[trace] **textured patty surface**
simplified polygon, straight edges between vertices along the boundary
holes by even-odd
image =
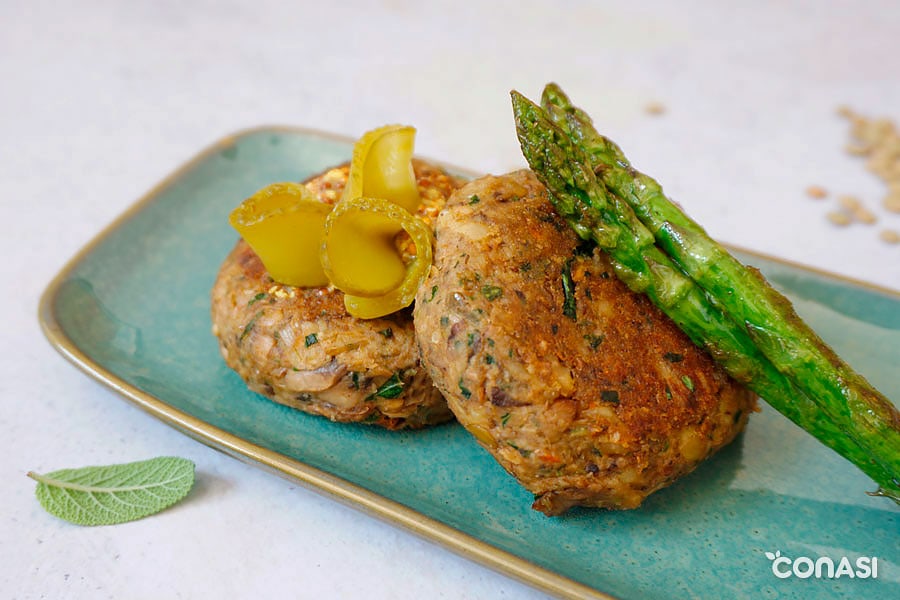
[[[212,322],[225,362],[245,380],[249,388],[277,402],[337,421],[371,423],[392,429],[421,427],[453,418],[445,402],[418,361],[411,309],[406,309],[380,319],[363,320],[350,316],[344,308],[343,293],[333,288],[296,288],[275,283],[249,245],[241,239],[222,265],[212,291]],[[414,167],[423,201],[418,215],[430,223],[460,181],[429,164],[414,160]],[[340,198],[349,170],[344,164],[306,182],[306,186],[324,202],[333,203]]]
[[[755,398],[718,369],[707,354],[693,345],[674,323],[642,296],[632,292],[613,275],[612,268],[603,253],[587,251],[552,207],[542,185],[529,170],[500,177],[483,177],[456,191],[437,220],[435,261],[429,279],[416,297],[415,321],[422,359],[458,419],[491,454],[536,497],[534,509],[556,515],[577,504],[620,509],[637,507],[648,494],[671,483],[736,436],[755,407]]]

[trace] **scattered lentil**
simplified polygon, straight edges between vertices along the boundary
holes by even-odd
[[[645,112],[651,115],[658,116],[664,114],[666,110],[665,106],[659,102],[651,102],[645,106]]]
[[[884,208],[891,212],[900,213],[900,191],[889,193],[884,199],[883,204]]]
[[[852,143],[845,145],[845,151],[849,154],[856,156],[864,156],[868,154],[869,150],[870,149],[866,146]]]
[[[900,233],[894,230],[889,229],[885,229],[880,232],[879,237],[883,242],[891,244],[896,244],[900,243]]]
[[[860,222],[869,225],[873,224],[877,222],[877,218],[875,214],[864,207],[861,206],[854,210],[852,214],[855,219]]]
[[[844,208],[851,211],[855,210],[861,206],[860,200],[854,196],[847,195],[843,195],[838,198],[839,204]]]
[[[806,190],[807,195],[814,199],[823,199],[828,195],[827,191],[823,187],[816,185],[810,185]]]
[[[851,118],[856,115],[849,106],[842,105],[837,108],[837,114],[845,118]]]
[[[845,226],[849,225],[852,221],[852,217],[848,213],[840,211],[832,211],[826,214],[826,218],[834,224],[840,226]]]

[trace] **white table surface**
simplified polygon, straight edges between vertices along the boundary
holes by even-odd
[[[517,148],[507,94],[512,87],[537,98],[544,82],[556,80],[617,140],[640,168],[654,175],[714,235],[727,242],[900,290],[900,248],[876,239],[882,225],[900,229],[900,216],[881,210],[882,184],[844,151],[849,125],[834,112],[843,103],[869,116],[900,119],[900,4],[893,2],[755,2],[738,9],[719,2],[585,3],[499,2],[478,10],[463,10],[463,2],[341,2],[278,2],[84,1],[67,3],[0,1],[0,201],[5,215],[2,251],[4,333],[0,425],[0,596],[16,598],[542,598],[544,594],[304,488],[211,450],[144,414],[71,366],[51,348],[40,333],[35,313],[41,290],[73,254],[149,188],[209,143],[235,130],[265,123],[307,126],[355,136],[374,126],[396,121],[417,125],[419,153],[494,174],[525,164]],[[49,516],[37,505],[27,471],[129,461],[159,455],[182,455],[197,463],[198,484],[185,503],[154,517],[121,526],[79,529]],[[812,201],[803,191],[810,184],[860,196],[879,215],[879,225],[837,229],[823,217],[836,200]],[[666,106],[662,116],[650,116],[644,108],[653,101]]]

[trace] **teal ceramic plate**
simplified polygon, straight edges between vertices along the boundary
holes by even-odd
[[[562,518],[548,518],[530,509],[531,498],[456,424],[413,433],[393,433],[363,426],[339,425],[274,404],[250,392],[223,363],[209,328],[209,294],[217,269],[237,238],[227,223],[228,211],[257,189],[274,181],[299,180],[349,158],[353,142],[306,130],[263,128],[234,135],[213,146],[163,182],[69,263],[44,294],[40,315],[49,340],[70,360],[147,411],[205,443],[295,479],[551,593],[566,597],[681,598],[785,597],[900,598],[900,511],[885,500],[863,494],[875,486],[864,476],[766,406],[737,441],[677,484],[652,496],[639,511],[576,510]],[[796,303],[797,309],[840,353],[891,398],[900,398],[900,295],[754,255],[743,253],[742,259],[757,266]],[[793,559],[802,575],[807,561],[827,556],[839,567],[841,558],[877,557],[877,577],[800,578],[780,561],[775,567],[791,576],[777,577],[767,553]]]

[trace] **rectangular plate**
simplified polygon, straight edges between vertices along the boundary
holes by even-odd
[[[159,185],[75,257],[48,287],[41,301],[40,320],[49,340],[65,357],[148,412],[206,444],[289,477],[551,593],[569,597],[742,597],[747,596],[900,597],[897,506],[862,493],[875,487],[865,476],[766,406],[739,439],[677,484],[651,496],[640,510],[618,512],[578,509],[561,518],[548,518],[530,509],[532,497],[498,466],[456,423],[417,432],[393,433],[365,426],[337,424],[284,407],[253,394],[223,362],[209,327],[209,293],[219,266],[238,237],[226,222],[229,211],[258,188],[275,181],[297,181],[349,159],[353,141],[307,130],[260,128],[232,135],[206,150]],[[740,258],[759,267],[830,344],[889,397],[900,397],[900,295],[753,254],[738,253]],[[765,554],[779,550],[788,557],[879,556],[879,579],[777,579]]]

